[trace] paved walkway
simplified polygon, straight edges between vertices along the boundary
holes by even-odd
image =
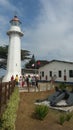
[[[33,87],[30,87],[28,91],[27,85],[26,87],[21,88],[23,87],[19,87],[19,92],[36,92],[34,91],[38,92],[38,89]]]
[[[19,92],[33,92],[46,91],[51,89],[51,87],[49,86],[42,86],[41,88],[41,86],[37,88],[36,86],[29,87],[29,91],[27,86],[23,87],[19,87]]]

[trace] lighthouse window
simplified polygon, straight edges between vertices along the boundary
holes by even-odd
[[[17,22],[13,21],[12,20],[12,25],[18,26],[19,24],[19,22],[15,21]]]

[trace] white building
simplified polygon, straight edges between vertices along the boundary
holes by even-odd
[[[39,75],[41,80],[44,80],[51,81],[52,79],[59,82],[68,82],[73,83],[73,62],[69,62],[56,60],[53,60],[51,61],[47,64],[39,68]]]
[[[7,82],[11,80],[11,76],[13,75],[15,79],[15,77],[17,74],[20,78],[21,74],[21,37],[23,36],[23,32],[21,30],[20,25],[21,23],[17,16],[13,16],[15,17],[10,21],[11,26],[7,33],[7,34],[9,37],[9,45],[8,52],[7,67],[7,72],[3,79],[3,82]]]

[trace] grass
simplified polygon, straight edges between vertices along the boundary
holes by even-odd
[[[72,125],[73,127],[73,117],[70,117],[72,118],[68,121],[64,120],[66,121],[62,124],[64,125],[60,125],[59,121],[60,117],[61,114],[62,116],[63,112],[60,111],[60,112],[56,110],[49,109],[49,112],[44,120],[40,121],[42,120],[37,120],[36,118],[32,118],[32,113],[33,113],[35,108],[35,104],[34,104],[37,99],[43,99],[48,97],[52,92],[53,91],[47,91],[45,92],[37,92],[39,93],[35,92],[27,93],[26,92],[22,93],[20,93],[20,103],[19,108],[17,114],[16,126],[16,130],[25,130],[23,129],[28,130],[60,130],[58,129],[63,130],[71,130],[73,129]],[[72,113],[73,115],[73,112]]]
[[[48,106],[44,105],[37,105],[35,108],[35,118],[36,118],[40,120],[44,120],[44,119],[48,113],[49,110]]]

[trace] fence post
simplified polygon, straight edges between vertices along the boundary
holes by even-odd
[[[1,103],[2,95],[2,81],[0,84],[0,115],[1,113],[1,109],[2,101]]]
[[[13,91],[14,91],[15,85],[15,81],[13,81],[12,84]]]
[[[38,86],[38,90],[40,93],[40,83]]]
[[[5,86],[5,89],[4,92],[5,90],[4,95],[4,104],[6,104],[7,100],[7,84],[6,82],[4,88]]]
[[[10,99],[10,83],[9,81],[8,88],[8,99]]]
[[[12,95],[13,90],[12,85],[12,81],[10,81],[9,83],[10,85],[10,89]]]
[[[11,90],[11,94],[14,90],[15,86],[15,81],[10,81],[9,84],[10,82]]]

